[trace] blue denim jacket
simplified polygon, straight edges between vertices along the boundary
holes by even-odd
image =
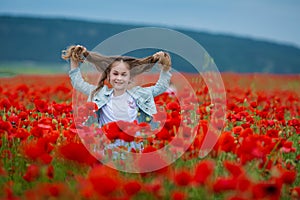
[[[166,91],[169,86],[170,81],[171,77],[171,73],[169,71],[165,71],[161,70],[160,74],[159,79],[154,86],[147,87],[143,87],[137,86],[132,88],[126,91],[132,96],[132,98],[135,100],[139,110],[137,119],[139,123],[142,122],[151,122],[153,114],[157,114],[156,106],[154,101],[154,97],[157,96]],[[79,67],[71,70],[70,69],[69,74],[73,87],[77,90],[87,95],[88,95],[88,100],[93,102],[97,104],[98,108],[100,109],[109,102],[109,96],[112,94],[113,90],[105,86],[91,99],[91,92],[97,87],[83,80]]]

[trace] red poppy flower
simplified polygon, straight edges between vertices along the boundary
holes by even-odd
[[[67,199],[72,197],[68,188],[69,187],[66,187],[64,183],[41,183],[31,190],[26,191],[26,199],[43,199],[48,198],[63,199]]]
[[[293,184],[296,179],[297,175],[297,172],[295,171],[284,170],[281,174],[280,179],[284,182],[282,183],[289,184]]]
[[[143,154],[145,153],[146,155],[142,155],[137,162],[138,162],[137,164],[140,170],[139,171],[147,172],[151,172],[156,171],[163,172],[165,171],[164,166],[168,166],[167,165],[166,161],[165,161],[161,154],[160,156],[157,152],[156,153],[157,149],[151,146],[146,146],[142,152]],[[151,151],[151,155],[146,153],[150,153]]]
[[[64,93],[65,94],[69,93],[69,92],[72,90],[64,85],[58,85],[54,90],[55,93],[60,92]]]
[[[224,161],[223,163],[224,167],[228,170],[233,177],[239,177],[241,175],[245,174],[244,170],[243,170],[242,166],[236,163],[231,162],[227,161]]]
[[[23,151],[26,157],[27,156],[29,159],[36,160],[40,159],[41,156],[48,153],[47,150],[47,144],[45,139],[44,138],[40,138],[37,140],[33,140],[29,142],[25,141],[24,140],[23,147]]]
[[[93,112],[98,110],[97,104],[93,102],[87,102],[86,101],[85,106],[88,110]]]
[[[280,199],[281,189],[281,184],[270,182],[262,182],[254,185],[252,189],[253,198],[257,199],[266,199],[266,198],[274,200]]]
[[[52,184],[50,183],[49,185],[48,183],[45,189],[45,190],[47,189],[49,194],[51,195],[49,196],[58,197],[62,194],[60,193],[66,192],[66,189],[64,185],[60,183],[56,183]]]
[[[47,168],[47,169],[46,173],[48,178],[51,179],[53,179],[54,175],[54,167],[51,165],[50,164]]]
[[[298,119],[292,119],[288,121],[288,125],[291,126],[295,126],[293,127],[300,126],[300,120]]]
[[[38,166],[33,164],[29,166],[28,166],[27,170],[23,177],[23,179],[27,181],[27,182],[31,182],[35,180],[35,179],[39,177],[39,175],[40,171]]]
[[[200,120],[199,123],[198,129],[198,133],[205,133],[206,134],[208,130],[208,121],[206,120]]]
[[[155,195],[156,198],[161,197],[161,194],[160,193],[162,189],[162,187],[161,183],[158,182],[157,184],[156,182],[154,183],[145,184],[144,187],[145,191],[149,192],[151,194]]]
[[[187,195],[183,192],[179,191],[172,191],[171,195],[171,199],[174,200],[183,200],[187,199]]]
[[[214,192],[219,193],[225,191],[231,190],[235,190],[237,186],[237,181],[235,179],[229,178],[219,177],[221,178],[219,178],[214,182],[213,187]]]
[[[45,164],[50,164],[53,158],[51,157],[53,156],[51,156],[47,153],[44,154],[39,157],[39,159],[40,161]]]
[[[202,185],[206,183],[206,182],[212,174],[214,170],[215,166],[214,162],[210,160],[204,160],[197,164],[194,177],[194,181],[198,184]]]
[[[119,138],[120,134],[122,131],[118,125],[118,123],[116,122],[112,122],[105,124],[102,128],[102,129],[107,138],[112,141]]]
[[[31,135],[36,136],[34,137],[40,138],[44,136],[44,134],[45,134],[49,131],[46,129],[41,128],[43,127],[38,126],[34,126],[30,131]]]
[[[243,131],[243,127],[239,126],[237,126],[233,128],[233,133],[235,134],[239,134]]]
[[[180,106],[178,102],[169,102],[166,106],[166,107],[168,110],[177,111],[179,112],[180,110]]]
[[[253,108],[257,108],[258,105],[257,102],[253,101],[251,103],[250,101],[250,106]]]
[[[155,147],[151,146],[148,146],[143,149],[143,153],[146,153],[158,151],[157,150]]]
[[[131,122],[119,120],[119,121],[116,122],[121,132],[123,132],[131,136],[136,136],[136,134],[138,131],[142,131],[140,129],[140,127],[145,126],[143,125],[140,126],[138,123],[137,125],[137,121]],[[148,124],[149,126],[149,123],[145,123]]]
[[[35,106],[37,110],[38,111],[43,113],[48,112],[49,108],[49,106],[47,102],[43,100],[37,99],[35,99],[34,102]]]
[[[28,117],[28,113],[24,111],[21,111],[18,115],[18,117],[22,120],[26,120]]]
[[[246,128],[240,133],[239,137],[246,137],[250,135],[253,135],[253,130],[250,128]]]
[[[279,132],[279,131],[274,129],[271,129],[267,130],[267,131],[266,135],[272,138],[278,138],[279,134],[278,136]]]
[[[11,123],[13,127],[17,127],[19,124],[20,119],[17,115],[16,116],[13,112],[8,118],[7,120]]]
[[[126,142],[130,142],[134,141],[135,137],[126,133],[127,132],[119,132],[119,139],[121,139],[125,141]]]
[[[141,184],[137,181],[129,181],[123,185],[123,187],[127,195],[132,196],[139,192],[141,189]]]
[[[217,143],[218,148],[223,151],[227,152],[231,152],[232,151],[233,153],[236,147],[235,139],[234,138],[231,134],[231,132],[226,131],[224,132],[223,132],[219,138],[218,142]]]
[[[1,134],[6,132],[9,133],[13,128],[10,122],[6,121],[3,121],[1,118],[0,120],[0,130]]]
[[[171,136],[170,132],[165,128],[163,127],[156,135],[156,139],[161,140],[170,140]]]
[[[106,196],[106,197],[111,194],[118,189],[118,187],[120,184],[118,179],[119,179],[117,174],[116,171],[113,170],[108,168],[108,167],[101,165],[97,165],[89,172],[88,179],[92,184],[95,192],[101,196]]]
[[[293,141],[285,141],[282,146],[281,148],[281,152],[282,151],[286,153],[292,152],[296,152],[296,148],[293,147]]]
[[[84,163],[89,165],[93,165],[99,162],[98,161],[94,156],[93,157],[90,153],[82,143],[81,143],[70,142],[66,144],[61,146],[59,149],[59,151],[64,158],[75,161],[79,163]]]
[[[142,122],[138,124],[139,128],[139,131],[144,132],[146,132],[151,131],[151,127],[149,123],[145,122]]]
[[[30,88],[29,89],[28,85],[24,84],[21,84],[15,89],[19,92],[28,93],[28,92]]]
[[[180,115],[177,116],[177,113],[176,116],[170,118],[166,120],[165,124],[164,125],[164,126],[166,129],[171,131],[173,136],[175,134],[174,131],[175,128],[175,131],[178,131],[179,125],[180,127],[181,119]],[[172,114],[173,114],[177,112],[172,112]]]
[[[179,186],[187,186],[191,183],[192,179],[192,178],[191,174],[187,171],[186,170],[182,170],[182,171],[176,173],[174,179],[175,184]]]
[[[10,109],[12,105],[8,98],[4,98],[0,100],[0,106],[1,110],[5,108],[6,110]]]

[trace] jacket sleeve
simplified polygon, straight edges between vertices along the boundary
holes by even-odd
[[[149,87],[149,90],[150,88],[154,97],[159,95],[166,91],[168,88],[170,84],[170,80],[172,75],[170,72],[171,71],[165,71],[161,70],[160,74],[159,79],[154,86]]]
[[[89,96],[92,91],[97,87],[83,80],[82,75],[79,67],[75,68],[77,69],[73,69],[69,71],[69,78],[70,76],[72,86],[77,90]]]

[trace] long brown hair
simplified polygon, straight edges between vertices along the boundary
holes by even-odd
[[[114,63],[118,61],[122,61],[128,64],[130,72],[130,76],[133,77],[147,71],[151,70],[155,64],[155,63],[159,62],[161,65],[169,67],[171,66],[171,59],[169,54],[165,52],[161,55],[157,56],[156,54],[143,58],[137,58],[125,56],[105,56],[97,52],[87,51],[85,47],[78,45],[73,45],[62,51],[62,58],[66,60],[71,59],[77,62],[83,62],[85,58],[86,60],[94,65],[98,71],[102,73],[101,77],[95,90],[91,93],[91,98],[104,86],[105,82],[109,75],[111,69]]]

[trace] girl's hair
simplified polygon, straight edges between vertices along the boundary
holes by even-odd
[[[164,51],[164,54],[153,55],[143,58],[137,58],[125,56],[105,56],[101,54],[96,52],[88,51],[82,46],[78,45],[72,45],[62,52],[62,58],[66,60],[71,58],[77,62],[83,62],[85,58],[89,62],[93,64],[99,72],[102,72],[102,74],[97,87],[91,94],[91,99],[104,85],[104,83],[108,76],[113,65],[117,61],[122,61],[128,64],[130,72],[130,76],[133,77],[142,73],[148,71],[152,69],[156,62],[158,62],[163,65],[170,67],[171,63],[170,55]]]

